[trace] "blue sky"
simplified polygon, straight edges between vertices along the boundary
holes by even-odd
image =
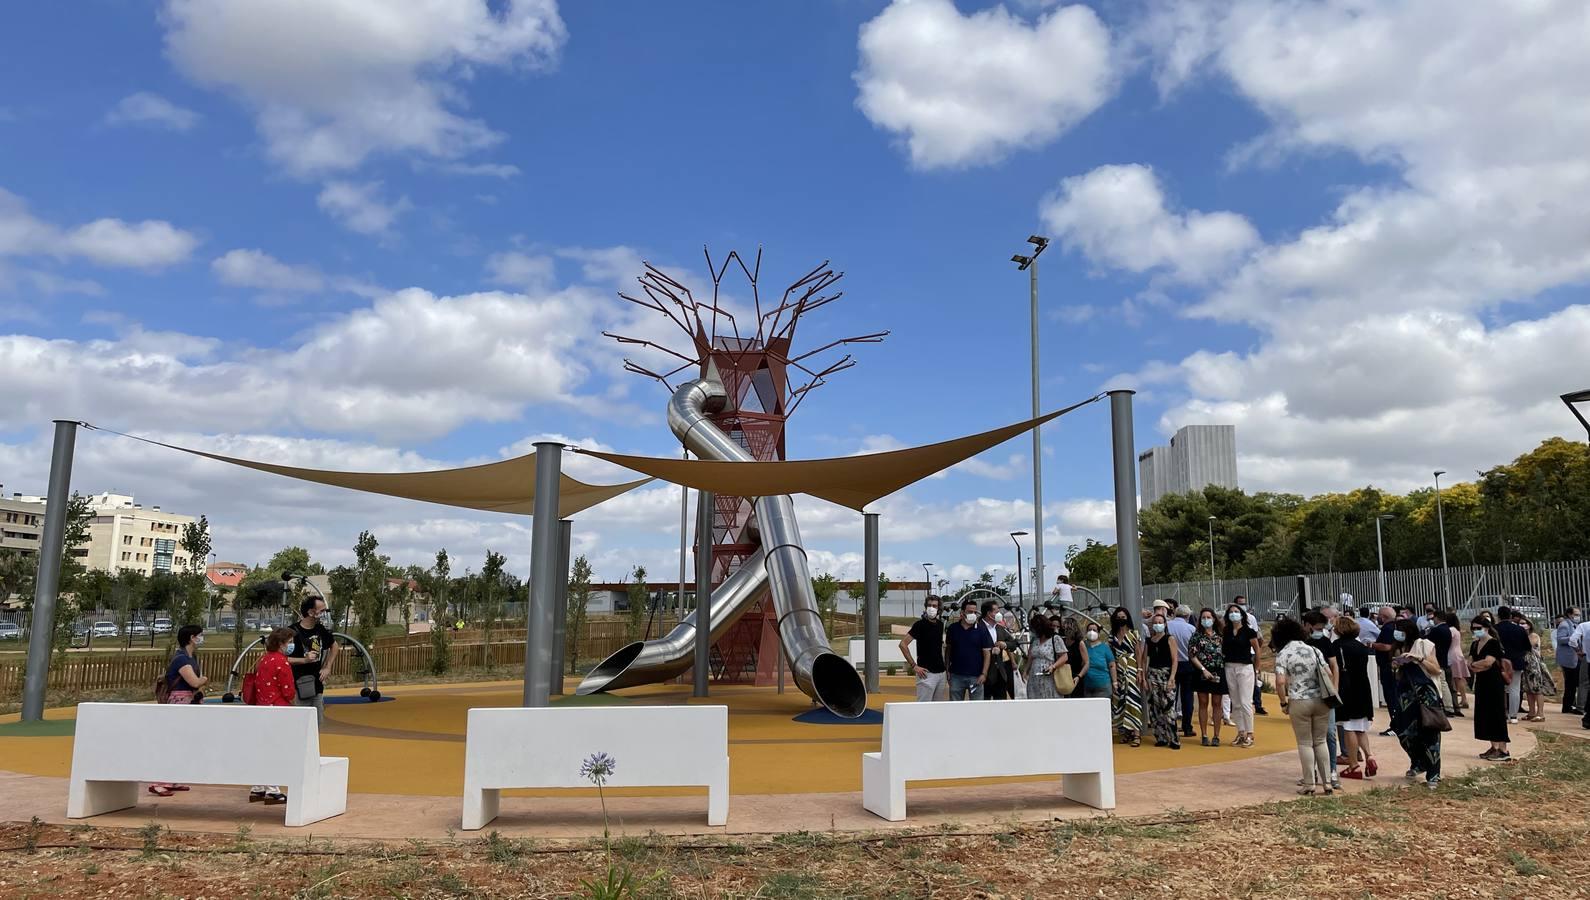
[[[0,417],[0,483],[41,493],[48,451],[40,424],[58,416],[328,468],[415,468],[496,457],[546,433],[630,452],[667,453],[662,389],[625,372],[601,329],[645,327],[614,293],[649,261],[698,285],[706,280],[700,248],[764,252],[765,291],[827,259],[845,272],[846,298],[811,317],[803,342],[889,328],[892,336],[804,404],[790,426],[793,457],[829,456],[940,439],[1020,419],[1028,413],[1027,281],[1007,259],[1033,231],[1056,239],[1041,265],[1044,408],[1056,408],[1118,383],[1137,387],[1140,448],[1191,422],[1235,422],[1244,487],[1310,493],[1371,483],[1403,491],[1437,467],[1462,473],[1503,461],[1572,423],[1554,406],[1590,333],[1584,290],[1590,185],[1580,152],[1590,131],[1576,93],[1585,84],[1590,23],[1581,4],[1544,3],[1527,16],[1482,3],[1450,15],[1441,3],[1054,3],[566,4],[464,0],[408,5],[173,1],[161,4],[29,4],[7,12],[0,50],[0,336],[0,368],[17,399]],[[87,437],[76,484],[210,515],[220,554],[251,562],[292,541],[336,562],[368,526],[402,563],[443,545],[466,558],[525,545],[522,523],[340,495],[138,451],[97,435]],[[884,502],[884,560],[901,576],[925,559],[968,573],[1012,563],[1007,531],[1031,526],[1029,444],[1016,441]],[[1064,544],[1111,534],[1107,412],[1100,404],[1046,428],[1045,493],[1051,567]],[[589,516],[580,544],[608,577],[636,562],[671,570],[678,503],[659,487]],[[817,569],[858,570],[859,522],[836,507],[801,505]]]

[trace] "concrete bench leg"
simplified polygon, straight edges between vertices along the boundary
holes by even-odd
[[[333,758],[321,757],[314,776],[308,783],[300,786],[289,786],[285,825],[291,827],[303,826],[342,814],[346,809],[348,766],[348,758]]]
[[[862,756],[863,805],[865,809],[889,821],[903,821],[906,815],[905,784],[903,780],[893,778],[881,753],[867,753]]]
[[[121,781],[74,781],[69,786],[68,818],[85,818],[136,806],[139,794],[139,782]]]
[[[1115,809],[1113,778],[1100,773],[1078,773],[1062,775],[1062,794],[1067,799],[1099,809]]]
[[[729,802],[728,778],[729,762],[725,757],[723,768],[714,782],[708,786],[708,826],[721,826],[726,825]]]
[[[500,797],[501,791],[497,789],[481,789],[466,787],[464,794],[464,803],[462,821],[462,830],[479,830],[499,816]]]

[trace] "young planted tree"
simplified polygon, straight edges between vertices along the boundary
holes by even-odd
[[[826,572],[812,579],[814,595],[825,627],[825,632],[831,635],[833,631],[833,618],[839,586],[837,578],[831,573]]]
[[[86,543],[93,514],[88,498],[74,492],[68,504],[65,528],[64,549],[58,580],[58,588],[53,620],[49,625],[52,629],[52,644],[57,653],[63,654],[70,646],[72,635],[72,625],[80,613],[79,592],[85,568],[72,552]],[[31,614],[33,600],[31,595],[25,598],[24,606]],[[35,622],[32,627],[38,627],[39,623]]]
[[[566,655],[569,665],[569,674],[577,674],[579,649],[588,614],[588,607],[591,590],[592,568],[583,554],[574,560],[567,591],[566,626]]]
[[[647,573],[644,566],[636,566],[632,572],[633,581],[627,586],[628,606],[629,604],[626,627],[626,638],[629,643],[640,640],[645,625],[648,608],[648,586],[646,581]]]
[[[386,608],[385,558],[376,553],[379,543],[375,536],[367,531],[362,531],[355,545],[357,587],[355,605],[359,620],[356,631],[358,640],[367,647],[373,644],[377,627],[383,622]]]
[[[492,637],[493,627],[500,615],[503,591],[502,576],[506,560],[504,556],[488,549],[485,563],[480,574],[481,586],[480,610],[483,629],[484,661],[487,669],[491,669],[494,664],[492,649]]]
[[[330,595],[328,603],[332,610],[333,623],[341,623],[341,629],[346,629],[350,614],[355,607],[358,595],[359,581],[358,573],[352,568],[347,566],[338,566],[326,573]]]
[[[447,672],[451,664],[450,645],[450,618],[448,614],[447,595],[450,584],[450,559],[445,548],[437,552],[435,561],[428,573],[426,588],[430,598],[430,642],[432,650],[430,669],[433,675],[441,675]]]

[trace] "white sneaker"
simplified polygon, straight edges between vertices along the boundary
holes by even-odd
[[[1228,727],[1234,727],[1234,721],[1228,717],[1225,717],[1222,722],[1223,726]]]

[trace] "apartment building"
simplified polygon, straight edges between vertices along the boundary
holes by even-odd
[[[1198,492],[1210,484],[1229,488],[1238,488],[1235,436],[1235,427],[1231,425],[1190,425],[1177,430],[1168,446],[1153,447],[1139,455],[1139,490],[1141,507],[1147,509],[1162,496]]]
[[[18,492],[6,498],[0,491],[0,550],[11,550],[31,555],[37,553],[40,547],[43,524],[44,506],[38,497],[25,497]]]
[[[85,545],[74,550],[73,554],[87,569],[114,572],[125,570],[138,571],[146,575],[203,571],[207,560],[189,560],[181,544],[184,527],[197,521],[196,517],[162,510],[160,506],[143,507],[130,495],[104,493],[88,497],[94,515],[89,528],[89,538]]]

